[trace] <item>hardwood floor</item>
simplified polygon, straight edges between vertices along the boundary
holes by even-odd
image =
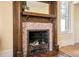
[[[79,44],[74,44],[76,45],[71,45],[60,48],[59,50],[65,54],[72,57],[79,57]]]
[[[70,57],[70,56],[60,51],[59,51],[58,55],[54,56],[55,57]]]

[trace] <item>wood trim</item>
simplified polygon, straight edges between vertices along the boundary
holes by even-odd
[[[28,12],[23,12],[23,16],[32,16],[39,17],[50,18],[55,18],[55,16],[53,15],[44,14],[40,13]]]
[[[17,42],[18,36],[17,37],[18,32],[17,34],[18,29],[17,31],[18,27],[17,24],[17,20],[15,19],[17,19],[16,15],[17,17],[16,10],[16,2],[13,2],[13,55],[14,57],[17,56],[17,44],[18,40]]]
[[[50,1],[49,8],[49,12],[50,16],[52,13],[50,13],[54,11],[51,11],[52,7],[52,3]]]
[[[59,46],[57,42],[58,42],[57,39],[57,27],[58,29],[57,24],[57,2],[55,1],[51,3],[53,4],[53,8],[53,10],[54,8],[53,13],[56,17],[56,18],[53,22],[54,33],[53,31],[54,34],[53,39],[54,39],[53,44],[54,50],[58,52],[59,50]]]
[[[45,3],[50,4],[51,1],[38,1],[41,2]]]
[[[16,2],[15,0],[13,3],[13,55],[14,57],[18,56],[22,56],[23,55],[22,52],[22,24],[21,21],[22,23],[21,18],[22,18],[20,12],[21,14],[21,2],[19,1]]]

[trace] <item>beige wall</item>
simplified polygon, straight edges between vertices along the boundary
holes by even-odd
[[[7,55],[4,55],[5,56],[10,56],[8,54],[12,54],[13,44],[13,15],[12,2],[0,2],[0,57],[2,54],[2,57],[4,52],[5,53],[7,53]]]
[[[73,25],[71,27],[72,31],[68,33],[64,32],[61,32],[60,27],[60,19],[61,15],[60,10],[59,4],[60,6],[60,2],[58,2],[58,20],[57,18],[58,22],[57,25],[58,23],[58,43],[60,47],[70,45],[74,44],[74,36]],[[73,24],[73,20],[71,17],[71,23]],[[72,17],[73,15],[70,16]],[[72,11],[70,12],[72,13]],[[71,8],[72,8],[72,7],[71,6]]]
[[[74,27],[75,31],[75,42],[78,43],[79,43],[79,4],[75,5],[74,6],[74,26],[75,28]]]

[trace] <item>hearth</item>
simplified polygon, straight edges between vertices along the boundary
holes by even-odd
[[[29,56],[36,54],[42,53],[46,53],[49,49],[48,46],[49,48],[49,43],[48,38],[49,40],[49,34],[48,36],[49,32],[47,29],[46,31],[44,30],[42,31],[28,31],[28,50]]]

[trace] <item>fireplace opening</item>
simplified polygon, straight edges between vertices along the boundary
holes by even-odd
[[[48,30],[46,31],[29,31],[28,35],[29,33],[29,39],[28,42],[29,40],[28,44],[30,56],[31,55],[42,53],[46,53],[48,51],[49,47],[49,39],[48,41],[49,37],[49,31]]]

